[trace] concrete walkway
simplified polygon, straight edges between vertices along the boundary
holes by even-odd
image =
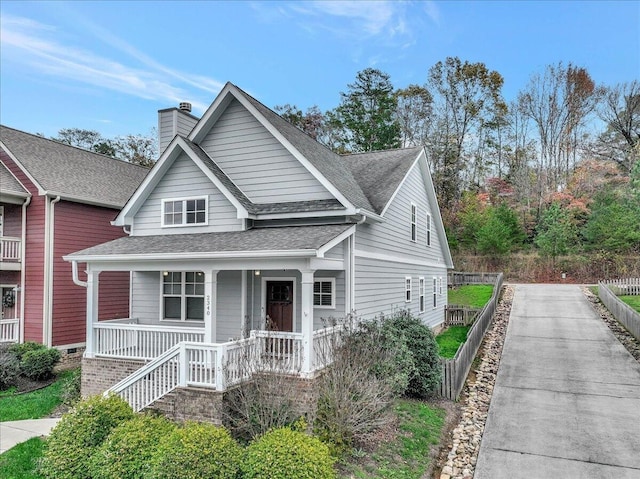
[[[28,440],[34,437],[47,436],[61,418],[45,418],[43,419],[37,419],[14,421],[0,422],[0,455],[18,444]]]
[[[614,337],[592,309],[577,285],[517,285],[504,347],[474,476],[475,479],[597,478],[640,479],[640,366]]]

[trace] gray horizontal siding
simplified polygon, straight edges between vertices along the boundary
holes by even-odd
[[[243,229],[243,221],[237,218],[237,210],[221,192],[212,184],[210,180],[185,153],[177,158],[172,166],[154,189],[135,216],[133,232],[134,235],[151,235],[213,232],[228,231],[239,231]],[[209,224],[205,226],[174,227],[166,228],[161,227],[162,216],[161,207],[163,199],[198,196],[208,195],[208,216]]]
[[[216,338],[218,342],[225,342],[232,338],[236,339],[240,338],[242,329],[241,304],[241,271],[219,271],[217,278],[217,298],[216,307],[217,317]]]
[[[425,261],[443,261],[442,244],[433,223],[434,219],[433,210],[438,206],[429,204],[426,192],[425,182],[420,169],[416,163],[409,173],[401,189],[391,203],[384,216],[386,220],[384,223],[364,224],[358,226],[356,232],[356,249],[371,252],[405,256]],[[418,212],[417,223],[417,242],[411,242],[411,202],[417,205]],[[426,245],[426,213],[431,214],[431,246]]]
[[[158,324],[160,316],[160,272],[133,272],[131,285],[132,291],[132,296],[131,309],[133,318],[137,318],[141,324]]]
[[[310,200],[329,199],[333,197],[307,169],[285,149],[279,141],[246,110],[238,101],[233,100],[200,145],[247,196],[256,203],[267,203]]]
[[[344,244],[346,240],[345,240],[329,250],[329,251],[325,253],[325,258],[336,259],[344,259]]]
[[[158,126],[159,152],[161,155],[177,133],[178,134],[187,137],[197,122],[197,119],[176,109],[158,111]]]
[[[364,318],[371,318],[381,315],[388,315],[400,309],[407,309],[415,316],[420,317],[424,323],[431,327],[435,327],[444,321],[444,308],[447,302],[446,287],[446,268],[435,268],[356,257],[355,290],[355,311],[358,316]],[[437,308],[432,308],[432,281],[434,276],[438,278],[443,277],[443,294],[437,297]],[[419,313],[419,277],[425,277],[425,313]],[[412,278],[412,299],[410,303],[405,302],[405,279],[408,275]]]

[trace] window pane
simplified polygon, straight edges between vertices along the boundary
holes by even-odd
[[[196,213],[195,218],[195,222],[198,223],[205,223],[205,213],[204,211],[200,211]]]
[[[186,307],[187,305],[186,319],[191,320],[204,320],[204,299],[200,297],[189,297],[185,299],[187,300]]]
[[[314,283],[314,293],[320,293],[321,287],[321,283],[317,281],[315,282]]]
[[[189,224],[194,224],[196,221],[196,216],[195,212],[188,211],[186,215],[186,223]]]
[[[331,306],[332,302],[332,298],[331,295],[323,295],[321,298],[321,305],[324,306]]]
[[[332,294],[332,283],[328,281],[326,282],[322,282],[321,285],[321,291],[324,293]]]
[[[186,210],[188,213],[191,212],[195,211],[195,200],[187,200],[186,203]]]
[[[196,200],[196,210],[199,211],[204,212],[205,210],[205,200],[203,199],[198,199],[200,200]]]
[[[181,320],[181,299],[173,297],[164,297],[164,318],[169,319],[176,319]]]
[[[320,294],[314,294],[314,305],[317,306],[321,305],[321,303]]]

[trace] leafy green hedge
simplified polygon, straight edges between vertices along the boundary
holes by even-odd
[[[243,479],[335,479],[334,461],[329,452],[329,448],[318,439],[288,428],[274,429],[255,440],[247,447],[241,466]]]

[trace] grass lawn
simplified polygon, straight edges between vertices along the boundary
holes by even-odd
[[[44,441],[39,438],[34,438],[17,445],[10,449],[0,456],[0,477],[4,478],[19,479],[39,479],[42,477],[35,473],[37,462],[44,452]]]
[[[623,296],[619,296],[620,301],[621,300],[630,306],[638,312],[640,313],[640,296],[633,296],[625,295]]]
[[[451,326],[444,331],[436,336],[436,342],[438,343],[440,356],[447,359],[450,359],[454,357],[460,345],[466,341],[467,336],[470,326]]]
[[[3,391],[0,395],[0,421],[8,421],[28,419],[35,419],[44,417],[51,413],[58,405],[62,403],[62,396],[65,379],[72,375],[74,371],[63,371],[58,376],[56,382],[42,389],[27,393],[21,394],[16,394],[14,390]]]
[[[493,285],[464,285],[448,291],[448,303],[454,305],[466,306],[481,309],[489,300],[493,292]]]
[[[342,466],[344,473],[342,477],[347,478],[372,479],[418,479],[422,477],[429,466],[431,448],[438,445],[446,414],[444,410],[420,401],[410,400],[399,400],[396,406],[396,412],[399,418],[399,428],[400,434],[392,441],[383,444],[370,454],[354,455],[352,460]]]

